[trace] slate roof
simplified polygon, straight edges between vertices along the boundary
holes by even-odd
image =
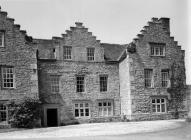
[[[37,43],[38,49],[38,58],[41,59],[52,59],[54,54],[53,53],[53,40],[49,39],[50,40],[46,39],[34,39],[34,42]]]
[[[127,45],[123,45],[115,44],[102,43],[101,45],[104,49],[104,51],[105,59],[109,61],[119,61],[119,59],[120,57],[127,47]]]
[[[127,47],[127,45],[112,44],[106,43],[102,43],[100,44],[104,49],[104,56],[106,61],[119,61],[120,58],[124,52]],[[53,50],[52,50],[54,45],[54,41],[50,39],[51,40],[45,39],[34,39],[34,42],[37,43],[38,47],[38,58],[41,59],[51,59],[53,56]]]

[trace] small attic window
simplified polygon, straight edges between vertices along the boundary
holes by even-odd
[[[5,31],[0,31],[0,47],[5,47]]]
[[[149,43],[150,45],[150,49],[151,53],[150,51],[151,56],[165,56],[165,49],[166,51],[165,45],[166,47],[165,43]]]

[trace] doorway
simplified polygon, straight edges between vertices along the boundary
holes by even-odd
[[[47,126],[49,127],[58,126],[58,112],[57,108],[50,108],[48,109],[47,110]]]

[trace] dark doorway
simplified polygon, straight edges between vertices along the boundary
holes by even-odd
[[[52,126],[58,126],[58,122],[57,109],[55,108],[53,109],[47,109],[47,126],[51,127]]]

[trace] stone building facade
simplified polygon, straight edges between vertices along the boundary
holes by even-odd
[[[47,126],[55,126],[68,124],[74,122],[85,122],[114,121],[126,117],[127,119],[134,120],[168,119],[173,118],[173,110],[170,103],[171,98],[166,89],[171,86],[170,78],[172,75],[171,67],[175,61],[183,71],[182,76],[185,85],[185,78],[184,52],[181,48],[170,34],[170,23],[169,18],[162,18],[160,19],[154,18],[144,28],[138,36],[132,43],[123,45],[102,43],[81,23],[77,21],[75,27],[70,27],[70,30],[66,30],[66,34],[62,34],[62,37],[52,37],[52,39],[33,39],[26,34],[26,31],[20,30],[20,25],[14,24],[14,19],[8,18],[6,12],[0,11],[0,71],[1,75],[0,80],[0,102],[1,108],[0,113],[1,123],[8,123],[8,103],[12,100],[19,100],[25,97],[30,97],[39,99],[43,102],[42,109],[42,125]],[[179,110],[181,116],[186,116],[188,109],[185,96],[181,110]],[[187,94],[183,88],[181,92]]]
[[[170,36],[170,22],[169,18],[153,18],[152,21],[148,22],[148,26],[145,26],[143,30],[141,30],[141,34],[138,34],[132,43],[130,43],[127,49],[127,57],[119,64],[120,78],[120,84],[121,106],[121,113],[125,115],[130,119],[137,120],[168,119],[173,118],[173,111],[172,106],[170,103],[171,97],[167,90],[171,85],[170,79],[172,76],[172,66],[174,63],[179,66],[182,71],[182,76],[184,87],[186,82],[184,57],[185,53],[177,43],[174,39],[175,38]],[[180,91],[183,92],[185,96],[183,102],[183,107],[179,110],[181,116],[185,116],[187,112],[187,108],[185,88]]]
[[[36,52],[36,48],[31,39],[31,37],[27,36],[26,31],[22,30],[20,30],[20,25],[14,24],[14,19],[10,18],[7,16],[7,12],[1,11],[0,12],[0,124],[7,125],[8,123],[8,104],[13,100],[21,100],[25,97],[30,97],[37,98],[37,100],[39,96],[38,91],[38,84],[37,65]]]
[[[36,39],[38,46],[38,57],[39,79],[39,94],[44,103],[43,108],[43,122],[45,126],[49,124],[51,117],[58,118],[54,125],[61,125],[73,120],[76,119],[81,122],[93,121],[99,118],[99,119],[120,118],[120,96],[119,89],[120,85],[119,80],[119,66],[118,59],[121,53],[125,50],[125,46],[112,44],[101,44],[91,32],[80,23],[76,23],[76,27],[71,27],[61,38],[55,37],[51,40],[46,40]],[[55,91],[55,87],[50,86],[56,81],[52,81],[53,79],[57,81],[57,91]],[[55,116],[53,116],[48,112],[55,112]],[[115,49],[113,52],[109,51],[111,49]]]

